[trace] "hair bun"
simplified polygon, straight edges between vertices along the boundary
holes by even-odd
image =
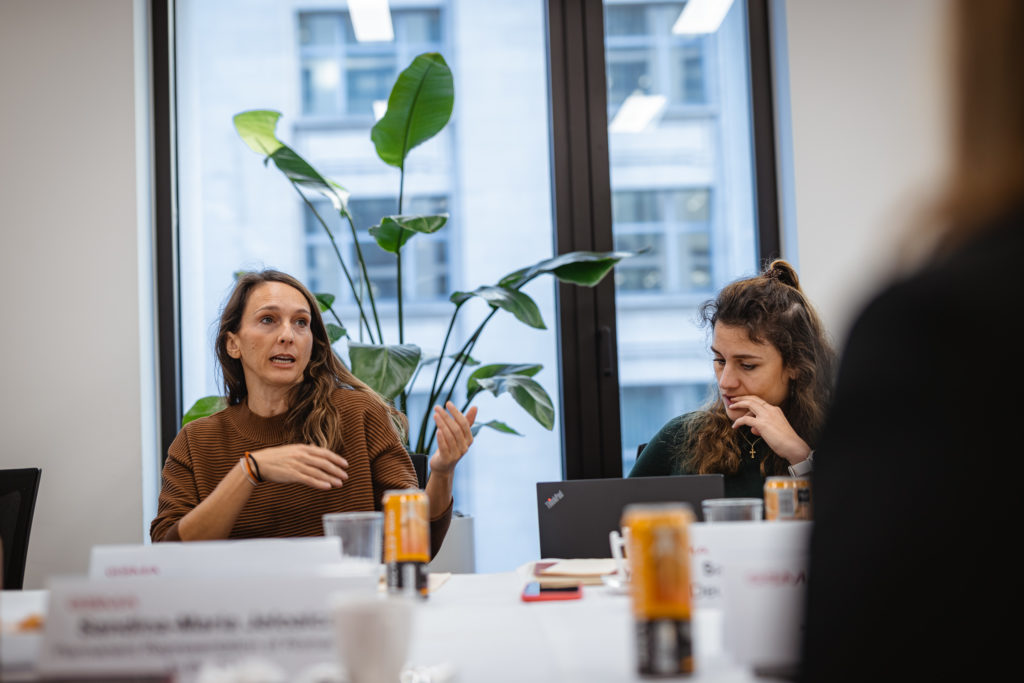
[[[800,290],[799,278],[793,266],[783,259],[776,259],[769,264],[764,273],[765,277],[777,280],[798,290]]]

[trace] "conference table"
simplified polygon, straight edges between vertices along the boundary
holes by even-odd
[[[402,683],[468,683],[546,681],[609,683],[647,680],[636,673],[632,618],[628,594],[609,585],[584,585],[582,599],[526,603],[519,598],[530,567],[509,572],[486,574],[454,574],[442,576],[428,598],[416,606],[409,664]],[[694,613],[694,642],[697,671],[685,680],[731,683],[764,683],[773,679],[756,676],[750,669],[730,662],[722,648],[720,615],[699,610]],[[8,635],[2,642],[6,658],[3,680],[44,681],[32,672],[39,645],[21,635],[15,644]],[[0,600],[5,625],[34,609],[46,614],[47,591],[5,591]],[[330,662],[309,662],[319,673],[306,672],[310,683],[343,681]],[[184,683],[189,679],[182,674],[173,680]]]

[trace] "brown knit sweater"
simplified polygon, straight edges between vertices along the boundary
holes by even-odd
[[[417,488],[417,480],[411,461],[393,428],[385,408],[363,393],[349,388],[339,388],[332,394],[331,402],[342,414],[342,437],[330,448],[347,460],[349,478],[341,488],[324,491],[298,484],[262,483],[256,487],[238,517],[229,538],[261,538],[323,535],[322,515],[329,512],[381,510],[383,493],[389,489]],[[151,523],[150,533],[153,542],[177,539],[177,522],[207,497],[246,452],[293,442],[284,423],[284,415],[266,418],[253,414],[243,402],[189,423],[179,432],[169,449],[163,470],[157,515]],[[445,513],[431,523],[432,556],[438,550],[450,523],[452,508],[450,504]]]

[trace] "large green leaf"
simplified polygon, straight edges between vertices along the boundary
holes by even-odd
[[[396,253],[416,233],[430,234],[435,232],[444,226],[448,218],[447,214],[439,215],[413,216],[389,216],[382,219],[381,223],[370,228],[368,232],[373,236],[381,248],[391,253]]]
[[[618,262],[625,258],[631,257],[641,252],[618,251],[602,252],[576,251],[543,260],[532,266],[518,270],[503,277],[498,284],[504,287],[517,288],[539,275],[549,272],[563,282],[590,287],[597,285]]]
[[[330,309],[335,299],[335,295],[328,293],[315,293],[315,297],[318,303],[319,309],[321,313]]]
[[[467,379],[467,401],[483,390],[478,380],[497,376],[520,375],[531,377],[536,375],[544,366],[537,364],[489,364],[476,369]]]
[[[487,301],[491,306],[509,311],[518,319],[528,325],[537,329],[546,329],[538,306],[529,296],[522,292],[502,286],[496,286],[484,285],[470,292],[457,291],[450,296],[450,300],[458,306],[473,297],[478,297]]]
[[[235,115],[233,119],[236,130],[246,144],[254,151],[272,160],[280,171],[301,188],[322,194],[329,200],[336,211],[343,212],[348,199],[348,192],[335,182],[326,179],[298,154],[276,137],[275,129],[281,113],[270,110],[250,110]]]
[[[253,151],[266,157],[270,156],[284,144],[277,138],[275,133],[277,123],[281,116],[280,112],[269,110],[250,110],[235,115],[233,119],[236,130],[242,139]]]
[[[502,433],[511,434],[519,436],[523,435],[503,422],[496,420],[492,420],[485,423],[475,423],[471,428],[471,432],[474,436],[484,427],[488,427]]]
[[[506,392],[540,424],[548,430],[554,429],[554,407],[550,397],[540,384],[529,377],[522,375],[510,375],[487,378],[482,378],[478,380],[479,385],[496,396]]]
[[[193,420],[214,414],[225,408],[227,404],[225,397],[221,396],[207,396],[197,400],[188,411],[184,414],[181,424],[182,427]]]
[[[413,61],[399,76],[390,94],[386,114],[372,127],[371,138],[375,145],[378,156],[387,164],[401,168],[408,154],[413,148],[429,139],[441,131],[450,119],[454,101],[454,84],[451,72],[443,57],[437,53],[425,53],[416,57]]]
[[[327,323],[326,326],[329,342],[332,344],[347,335],[347,331],[344,327],[331,323]]]
[[[359,343],[349,340],[348,347],[352,373],[388,400],[394,399],[406,386],[416,369],[421,355],[420,347],[413,344],[389,345],[375,345]]]

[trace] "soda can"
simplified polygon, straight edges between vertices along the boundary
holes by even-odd
[[[691,622],[691,598],[689,544],[689,525],[696,520],[692,509],[687,503],[629,504],[623,512],[622,527],[628,530],[629,541],[627,551],[631,563],[630,586],[635,631],[638,674],[644,676],[672,676],[693,673],[693,656]]]
[[[802,477],[772,476],[767,478],[764,486],[765,520],[812,520],[811,482],[809,478]]]
[[[383,499],[385,522],[385,539],[384,558],[386,570],[388,592],[415,595],[425,599],[428,592],[428,574],[427,565],[430,559],[430,537],[428,496],[424,491],[417,489],[386,490]]]

